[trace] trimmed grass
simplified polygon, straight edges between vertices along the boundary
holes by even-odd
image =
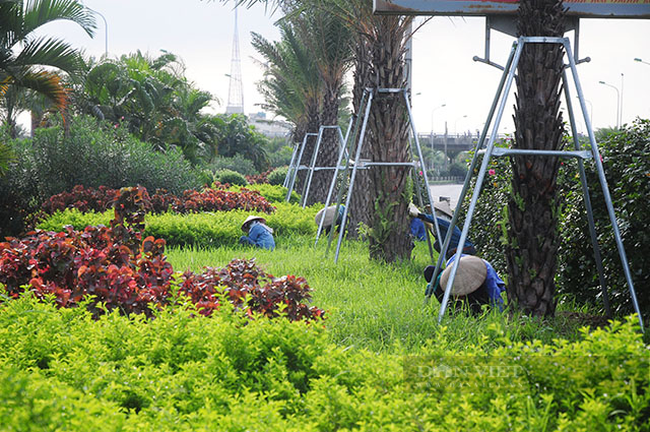
[[[482,317],[469,316],[464,313],[447,314],[441,326],[436,322],[440,306],[434,298],[425,306],[423,293],[426,285],[422,271],[430,261],[427,244],[419,241],[413,251],[411,261],[390,265],[369,261],[367,243],[358,241],[345,241],[341,248],[338,265],[334,263],[335,241],[326,256],[327,239],[321,240],[315,248],[313,236],[293,236],[286,238],[278,238],[276,251],[239,247],[169,249],[167,255],[176,271],[192,270],[199,273],[203,267],[222,267],[234,258],[254,258],[263,269],[277,277],[289,274],[304,277],[313,289],[313,304],[327,311],[325,326],[332,341],[339,345],[366,348],[376,352],[416,353],[429,344],[442,344],[451,349],[461,349],[469,344],[478,345],[488,349],[494,344],[489,335],[507,334],[516,340],[538,339],[547,343],[559,336],[574,339],[579,337],[578,324],[560,313],[554,320],[543,321],[487,310]]]

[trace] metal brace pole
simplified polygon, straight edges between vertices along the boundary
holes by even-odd
[[[601,253],[597,238],[593,213],[585,169],[582,158],[577,159],[583,194],[583,200],[587,213],[590,235],[599,278],[605,311],[608,317],[612,316],[607,288],[603,270]],[[570,91],[566,68],[563,71],[563,78],[566,100],[575,149],[580,151],[580,146]],[[585,119],[588,114],[583,112]],[[582,94],[578,98],[584,98]]]
[[[299,156],[297,161],[290,181],[286,198],[286,202],[290,201],[292,191],[294,187],[297,174],[300,168],[300,162],[301,162],[306,145],[308,137],[318,135],[314,133],[306,133],[303,139],[300,150]]]
[[[422,167],[423,176],[427,195],[431,208],[436,235],[437,239],[441,239],[440,230],[438,222],[435,213],[435,209],[434,202],[432,198],[427,176],[426,169],[424,166],[424,160],[412,114],[407,92],[405,88],[403,92],[404,98],[408,113],[412,132],[415,141],[418,157]],[[417,174],[415,168],[413,171],[417,181]],[[433,262],[433,254],[430,250],[432,262]],[[427,239],[428,237],[428,230],[424,230],[427,232]],[[428,239],[430,247],[430,238],[429,241]]]
[[[582,111],[584,114],[592,152],[598,175],[615,238],[620,259],[623,266],[624,273],[629,287],[630,294],[639,322],[642,332],[644,332],[644,328],[643,321],[630,272],[629,266],[613,206],[611,197],[605,176],[603,165],[600,156],[590,120],[586,114],[587,111],[580,82],[578,77],[576,65],[571,54],[571,50],[567,39],[565,37],[563,41],[569,60],[573,78],[579,97]]]
[[[462,189],[459,198],[458,203],[462,205],[468,191],[472,176],[478,162],[479,152],[484,144],[491,124],[506,82],[507,76],[507,72],[511,67],[514,57],[516,49],[516,44],[513,44],[503,73],[490,109],[487,120],[484,126],[479,139]],[[460,211],[455,211],[449,229],[442,245],[438,261],[432,279],[435,282],[445,260],[447,251],[452,237],[452,233],[454,228],[458,222]],[[425,304],[429,300],[434,291],[427,289],[425,292]]]
[[[492,151],[493,150],[497,131],[500,124],[508,94],[510,90],[514,76],[516,67],[519,61],[523,47],[522,38],[513,43],[516,47],[514,59],[509,71],[504,68],[504,73],[508,72],[503,97],[500,104],[495,121],[495,125],[493,129],[487,146],[486,153],[483,158],[475,187],[458,245],[461,250],[465,243],[468,233],[471,221],[473,215]],[[455,259],[452,268],[444,293],[443,300],[439,313],[438,322],[441,323],[443,317],[447,306],[460,261],[460,254],[457,254],[457,259]]]
[[[352,194],[361,152],[363,145],[368,120],[374,92],[370,91],[365,112],[363,119],[363,123],[355,157],[355,161],[352,172],[343,216],[338,239],[334,262],[337,263],[339,255],[348,215],[350,202]]]

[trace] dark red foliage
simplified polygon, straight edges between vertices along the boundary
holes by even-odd
[[[22,239],[10,238],[0,244],[0,283],[4,285],[10,297],[18,297],[26,285],[39,299],[52,294],[60,307],[75,307],[83,300],[88,300],[87,306],[96,315],[103,313],[102,302],[107,310],[117,309],[124,313],[143,313],[150,317],[153,308],[167,304],[170,300],[173,268],[164,255],[165,241],[150,236],[142,240],[145,212],[151,205],[145,188],[122,188],[114,194],[115,218],[109,227],[87,227],[82,233],[67,226],[63,232],[32,231]],[[288,276],[277,279],[258,268],[252,260],[234,260],[222,269],[208,268],[200,275],[188,272],[183,275],[180,292],[188,295],[201,314],[209,315],[225,300],[252,316],[256,312],[268,317],[279,317],[281,310],[289,320],[311,320],[323,317],[323,311],[315,307],[308,307],[311,289],[303,278]]]
[[[224,190],[224,185],[215,182],[214,188],[207,188],[200,192],[193,190],[184,191],[181,198],[163,189],[158,189],[155,194],[149,196],[145,188],[140,187],[134,188],[142,192],[142,199],[148,202],[144,211],[152,213],[161,213],[171,210],[181,214],[193,212],[243,210],[257,212],[272,213],[275,209],[259,192],[243,189],[239,192],[232,192]],[[102,212],[113,206],[114,200],[119,199],[119,191],[103,187],[97,190],[80,186],[76,186],[71,193],[62,193],[51,197],[41,208],[47,213],[51,214],[58,210],[63,210],[67,208],[76,208],[82,212],[91,211]]]
[[[249,184],[267,184],[268,182],[268,176],[273,170],[274,169],[270,169],[265,172],[261,173],[258,175],[249,175],[245,176],[246,179]]]
[[[42,205],[42,209],[48,214],[52,214],[58,210],[62,211],[67,208],[76,208],[83,212],[91,211],[102,212],[111,207],[111,203],[117,191],[117,190],[101,186],[97,189],[91,188],[85,188],[80,185],[76,185],[71,192],[65,192],[52,196]]]
[[[307,306],[311,299],[311,289],[304,278],[298,278],[292,275],[276,278],[264,272],[256,266],[254,260],[234,259],[223,269],[207,268],[200,276],[187,271],[182,277],[181,292],[187,293],[203,315],[210,315],[214,309],[218,309],[220,299],[226,299],[232,303],[236,309],[243,309],[250,315],[258,313],[270,318],[279,316],[282,310],[289,320],[311,320],[323,317],[324,311],[315,307]]]

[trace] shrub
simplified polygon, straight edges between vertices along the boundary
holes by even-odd
[[[158,189],[147,202],[146,212],[161,213],[170,210],[180,213],[207,211],[218,211],[243,210],[270,213],[275,209],[259,192],[241,188],[237,192],[218,189],[205,188],[203,191],[187,190],[179,197],[164,189]],[[70,193],[66,192],[52,196],[43,204],[42,209],[49,214],[66,209],[76,209],[82,212],[92,211],[97,212],[102,212],[111,207],[117,191],[109,188],[101,187],[97,190],[76,185]],[[222,188],[219,183],[217,187]]]
[[[150,321],[111,314],[92,321],[82,309],[60,310],[25,296],[0,305],[0,423],[9,430],[150,430],[181,431],[196,430],[198,425],[219,425],[219,430],[338,431],[420,430],[561,431],[618,430],[648,432],[648,414],[650,407],[647,347],[631,322],[613,322],[609,328],[583,333],[582,340],[574,342],[558,339],[544,345],[540,341],[516,342],[496,324],[477,344],[466,344],[462,350],[446,349],[444,329],[416,355],[390,354],[331,344],[322,326],[278,320],[246,320],[223,310],[206,319],[179,305],[163,309]]]
[[[272,185],[281,185],[283,184],[286,177],[288,171],[288,167],[281,167],[274,169],[267,177],[268,179],[268,183]]]
[[[650,286],[650,221],[648,217],[650,213],[650,160],[650,120],[637,120],[620,131],[614,131],[600,140],[599,145],[607,180],[638,300],[640,309],[646,318],[650,318],[650,291],[644,288]],[[579,302],[600,302],[601,294],[579,179],[572,178],[572,185],[567,197],[563,235],[564,241],[558,279],[563,291],[574,295]],[[610,299],[615,312],[625,315],[634,311],[614,238],[602,191],[594,165],[589,163],[587,167],[587,175],[597,232]]]
[[[192,246],[211,247],[225,245],[235,246],[239,238],[242,234],[240,225],[251,212],[242,210],[233,211],[179,214],[173,212],[147,215],[144,237],[152,236],[156,238],[164,238],[169,246]],[[303,210],[296,204],[278,203],[274,212],[266,215],[267,224],[274,229],[275,238],[286,236],[296,235],[315,235],[317,227],[314,222],[314,218],[319,208],[309,207]],[[99,214],[91,212],[83,214],[76,210],[67,210],[63,212],[58,212],[41,221],[37,226],[40,230],[61,231],[65,225],[70,225],[78,230],[82,230],[89,225],[108,225],[112,215],[110,211]]]
[[[156,152],[148,144],[138,141],[120,128],[116,129],[88,117],[77,117],[71,120],[69,130],[66,134],[62,127],[41,128],[37,130],[34,138],[10,143],[17,158],[10,164],[8,174],[0,180],[0,194],[4,202],[0,211],[10,209],[7,215],[0,218],[0,231],[5,235],[17,235],[23,230],[24,220],[51,196],[66,191],[71,191],[74,186],[115,188],[140,185],[152,190],[163,187],[177,193],[200,186],[195,173],[180,151],[172,150],[165,153]]]
[[[173,268],[164,255],[166,241],[149,236],[142,240],[145,213],[149,198],[144,188],[124,188],[116,193],[114,218],[110,223],[110,228],[87,226],[82,233],[68,226],[60,233],[40,231],[31,233],[23,239],[9,238],[7,242],[0,243],[0,284],[4,284],[11,299],[18,297],[29,283],[33,294],[42,299],[51,294],[60,307],[77,306],[83,302],[97,316],[105,310],[118,310],[125,313],[140,313],[151,315],[153,308],[165,305],[170,301]],[[284,316],[291,320],[308,320],[323,317],[320,309],[306,305],[311,299],[309,287],[304,279],[288,276],[278,279],[262,271],[251,261],[234,260],[223,270],[208,269],[203,275],[184,274],[181,292],[189,295],[202,313],[208,315],[219,306],[221,296],[237,308],[271,317]]]
[[[252,160],[245,158],[242,154],[237,154],[232,157],[226,157],[220,156],[208,165],[209,170],[215,173],[225,170],[237,172],[245,176],[253,175],[257,173],[257,170]]]
[[[258,192],[266,199],[270,202],[275,203],[285,202],[288,189],[280,185],[260,184],[251,184],[244,187],[234,186],[228,189],[235,192],[249,190]],[[300,200],[300,196],[294,191],[292,191],[289,202],[298,204]]]
[[[237,172],[230,170],[221,170],[214,173],[215,182],[216,181],[223,184],[227,184],[244,186],[248,184],[245,177],[241,174]]]
[[[268,180],[267,176],[272,172],[272,169],[270,169],[257,175],[246,175],[246,179],[249,185],[257,184],[268,184]]]

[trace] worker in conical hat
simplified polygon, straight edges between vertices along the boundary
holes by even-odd
[[[436,239],[434,246],[435,250],[439,252],[441,251],[441,246],[451,225],[449,220],[445,217],[441,217],[441,211],[443,208],[439,208],[434,205],[436,209],[436,218],[440,231],[441,239]],[[410,202],[408,210],[410,216],[422,220],[425,224],[429,226],[430,231],[435,235],[434,220],[432,215],[420,212],[416,206]],[[462,233],[456,225],[452,232],[451,240],[445,258],[449,259],[452,256],[457,252],[460,239]],[[474,244],[467,238],[461,251],[463,254],[474,255],[476,254],[476,250]]]
[[[447,262],[446,268],[437,276],[436,281],[432,281],[435,266],[427,266],[424,271],[425,280],[429,283],[426,290],[428,294],[433,293],[442,304],[443,297],[446,290],[451,289],[450,298],[454,305],[466,303],[472,312],[480,313],[483,305],[493,305],[502,309],[503,301],[501,293],[505,291],[505,284],[489,262],[478,257],[469,255],[462,255],[458,267],[453,286],[449,287],[450,275],[457,255],[453,255]]]
[[[273,235],[273,229],[266,225],[266,221],[262,216],[249,215],[243,223],[241,229],[248,235],[240,237],[239,242],[241,244],[245,244],[271,250],[275,249],[275,243]]]

